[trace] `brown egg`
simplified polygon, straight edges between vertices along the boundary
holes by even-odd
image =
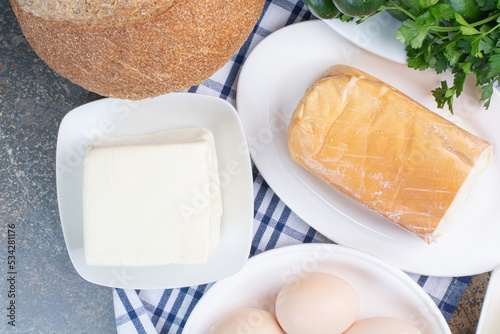
[[[230,313],[225,316],[211,329],[210,334],[283,334],[283,331],[274,316],[265,310],[254,308],[244,308]]]
[[[344,334],[422,334],[421,331],[410,324],[402,320],[390,317],[373,317],[360,320],[354,323]]]
[[[359,298],[357,293],[353,287],[347,282],[339,277],[325,273],[311,273],[296,278],[284,286],[278,296],[276,304],[276,315],[279,323],[284,330],[289,334],[340,334],[352,325],[356,318],[359,311]]]

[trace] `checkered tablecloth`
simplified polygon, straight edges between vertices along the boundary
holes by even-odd
[[[113,294],[117,329],[117,333],[159,333],[168,334],[181,333],[189,315],[205,292],[210,288],[211,283],[198,286],[163,290],[134,290],[114,289]],[[250,257],[267,250],[292,244],[330,241],[310,227],[290,210],[269,187],[255,167],[253,169],[254,187],[254,234]],[[301,0],[267,0],[263,13],[253,32],[244,45],[228,64],[209,79],[198,86],[191,88],[190,92],[220,97],[235,105],[237,76],[245,60],[255,45],[268,35],[282,27],[297,22],[314,18]],[[446,320],[449,320],[469,282],[470,277],[439,278],[415,275],[410,275],[430,296],[442,312]]]

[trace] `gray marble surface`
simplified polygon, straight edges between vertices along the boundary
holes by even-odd
[[[65,114],[75,107],[99,98],[59,76],[44,64],[31,49],[23,35],[8,0],[0,0],[0,227],[0,306],[1,312],[0,333],[115,333],[115,327],[111,289],[91,284],[82,279],[72,266],[65,245],[61,228],[57,204],[55,169],[55,157],[58,126]],[[15,253],[8,254],[9,224],[16,225],[10,232],[15,231]],[[15,327],[8,324],[10,311],[8,310],[11,300],[15,301]],[[14,275],[9,274],[8,255],[15,256]],[[15,297],[8,297],[12,287],[8,279],[15,275]]]

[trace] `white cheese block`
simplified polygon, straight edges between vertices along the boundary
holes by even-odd
[[[84,157],[83,164],[83,210],[85,259],[88,266],[146,266],[172,264],[199,264],[207,262],[219,239],[222,210],[221,192],[213,134],[207,129],[192,128],[167,131],[145,136],[114,138],[104,138],[91,144]]]

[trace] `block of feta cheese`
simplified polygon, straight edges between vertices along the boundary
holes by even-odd
[[[207,262],[219,239],[222,210],[221,192],[214,138],[210,130],[202,128],[189,128],[161,132],[142,136],[114,138],[103,138],[93,142],[87,150],[83,160],[83,206],[84,248],[86,264],[90,266],[147,266],[171,264],[199,264]]]

